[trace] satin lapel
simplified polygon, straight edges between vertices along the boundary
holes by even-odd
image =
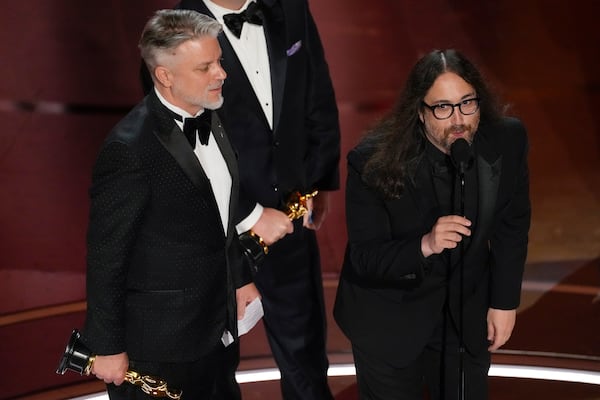
[[[276,132],[280,120],[285,86],[287,65],[286,42],[287,35],[284,14],[289,18],[292,14],[283,8],[288,7],[291,2],[285,1],[280,3],[265,0],[264,3],[267,8],[267,17],[264,23],[264,29],[270,66],[273,101],[273,132]]]
[[[239,177],[236,154],[231,146],[217,113],[213,111],[212,118],[212,132],[216,142],[225,160],[232,180],[229,210],[229,222],[234,221],[234,214],[237,207],[236,200],[238,198],[239,184]],[[227,233],[227,240],[229,241],[233,236]]]
[[[491,164],[479,155],[477,160],[479,177],[479,201],[478,208],[479,212],[478,219],[478,225],[471,243],[472,248],[477,248],[485,236],[484,233],[487,232],[493,221],[494,211],[498,190],[502,158],[500,157]]]
[[[494,213],[497,197],[500,179],[502,163],[502,158],[494,149],[493,145],[487,141],[483,133],[475,142],[475,154],[477,154],[478,182],[479,194],[477,228],[475,232],[471,243],[471,247],[476,248],[480,246],[493,222]]]
[[[248,79],[244,69],[232,46],[226,36],[222,32],[219,36],[218,40],[221,47],[223,59],[223,67],[228,74],[224,84],[225,85],[233,83],[236,87],[240,85],[247,86],[247,90],[254,94],[250,81]],[[259,107],[261,106],[256,98],[256,106]],[[239,90],[239,86],[238,88],[232,90]]]
[[[149,97],[149,106],[158,123],[157,128],[153,132],[165,149],[172,155],[183,171],[196,186],[202,190],[209,187],[209,182],[200,163],[182,132],[152,91]]]
[[[237,101],[248,103],[243,106],[247,107],[249,103],[254,110],[250,113],[255,115],[262,120],[265,126],[269,128],[269,123],[265,115],[258,99],[242,65],[234,49],[224,33],[220,33],[218,39],[222,52],[222,66],[228,75],[224,82],[223,91],[226,103],[225,108],[236,107]]]

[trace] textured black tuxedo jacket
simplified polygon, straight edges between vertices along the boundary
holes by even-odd
[[[217,346],[226,327],[236,336],[235,288],[250,282],[250,271],[243,263],[232,219],[237,197],[238,175],[235,157],[217,115],[213,112],[213,134],[227,163],[232,180],[230,219],[227,236],[223,230],[216,201],[208,179],[182,132],[153,91],[115,127],[104,143],[94,168],[92,185],[90,190],[91,206],[88,235],[87,280],[88,309],[83,339],[93,352],[102,355],[126,351],[131,359],[166,362],[194,361]]]
[[[218,112],[233,145],[237,151],[240,170],[240,198],[237,216],[237,222],[248,216],[257,202],[266,207],[281,208],[291,191],[334,190],[339,188],[339,128],[337,107],[333,89],[319,36],[305,0],[262,0],[266,16],[264,28],[270,63],[273,104],[273,129],[271,129],[240,62],[226,36],[221,33],[219,40],[223,53],[222,65],[228,76],[223,86],[224,104]],[[178,8],[190,9],[213,16],[201,0],[183,0]]]
[[[346,204],[347,223],[349,239],[334,309],[335,319],[349,339],[360,348],[399,367],[405,366],[418,356],[430,338],[441,314],[447,295],[453,320],[459,322],[459,262],[449,267],[445,255],[432,255],[426,259],[422,256],[420,244],[422,236],[430,230],[440,215],[429,170],[421,161],[416,178],[416,185],[409,184],[400,199],[384,200],[367,187],[361,179],[361,172],[371,150],[360,145],[349,153]],[[526,256],[530,218],[530,205],[528,192],[527,141],[525,129],[518,120],[507,118],[492,126],[480,126],[473,143],[478,177],[478,212],[464,260],[464,341],[470,352],[485,351],[488,345],[486,317],[488,308],[515,309],[519,304],[522,275]]]

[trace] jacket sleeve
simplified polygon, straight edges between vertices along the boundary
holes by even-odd
[[[508,203],[502,208],[490,242],[491,258],[491,307],[499,309],[515,309],[519,306],[522,278],[527,255],[528,233],[530,225],[531,209],[529,194],[529,177],[527,161],[528,145],[525,127],[518,121],[513,118],[507,128],[500,134],[506,150],[504,162],[510,162],[516,165],[515,173],[503,172],[503,179],[511,179],[511,184],[505,186],[512,188]]]
[[[235,289],[239,288],[253,281],[253,275],[256,271],[255,268],[246,256],[239,239],[239,235],[235,234],[229,253],[229,261],[231,270],[233,285]]]
[[[415,287],[423,277],[426,261],[421,252],[420,242],[421,234],[403,237],[393,237],[389,212],[384,200],[379,196],[362,181],[360,172],[361,168],[353,160],[357,153],[350,153],[349,158],[347,183],[346,188],[346,212],[350,263],[351,267],[349,272],[362,281],[384,286]]]
[[[309,56],[309,69],[306,105],[307,105],[305,128],[308,132],[309,142],[309,155],[311,159],[308,181],[311,188],[322,190],[334,190],[339,189],[340,132],[338,113],[334,90],[320,37],[307,3],[306,8],[306,35],[307,49]]]
[[[149,196],[149,190],[138,162],[124,143],[112,142],[102,149],[94,168],[90,193],[91,205],[87,241],[87,313],[82,339],[94,353],[103,355],[114,354],[125,351],[125,305],[127,266],[127,259],[134,241],[141,216]]]

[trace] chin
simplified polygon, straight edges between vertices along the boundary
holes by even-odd
[[[224,100],[225,99],[221,96],[218,100],[211,102],[206,103],[204,106],[205,109],[209,109],[212,110],[219,109],[223,104]]]

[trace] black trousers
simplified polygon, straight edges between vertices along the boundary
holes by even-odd
[[[395,367],[394,360],[379,359],[353,345],[353,351],[360,400],[455,400],[460,399],[459,392],[459,365],[460,359],[458,334],[452,324],[447,322],[448,317],[446,315],[444,330],[444,322],[440,323],[429,343],[416,360],[402,368]],[[488,373],[491,361],[490,353],[485,351],[481,354],[471,355],[468,351],[464,353],[464,400],[488,400]],[[392,341],[389,346],[394,346]]]
[[[261,294],[264,311],[263,321],[272,353],[281,372],[281,391],[283,400],[334,400],[328,385],[327,371],[329,366],[326,351],[326,322],[318,248],[314,232],[303,228],[300,219],[294,222],[294,232],[272,246],[265,262],[255,277],[255,282]]]
[[[164,363],[130,360],[130,369],[134,370],[142,375],[148,375],[160,378],[168,383],[169,389],[177,389],[182,390],[182,400],[241,400],[240,388],[235,378],[235,372],[239,363],[239,342],[235,342],[226,348],[221,343],[211,352],[197,361],[184,363]],[[148,400],[157,398],[144,393],[139,386],[125,382],[118,387],[112,384],[107,385],[107,390],[110,400]]]

